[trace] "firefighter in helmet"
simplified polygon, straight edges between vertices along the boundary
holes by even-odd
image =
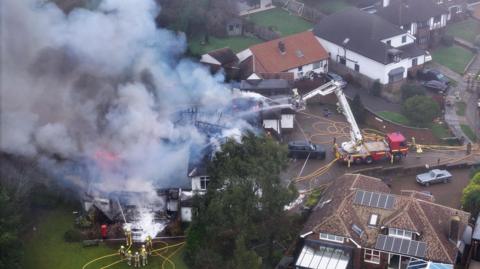
[[[128,248],[129,247],[132,245],[132,237],[131,228],[127,226],[125,229],[126,244]]]
[[[132,255],[131,250],[129,250],[126,255],[127,262],[128,266],[131,266],[132,259]]]
[[[142,245],[142,248],[140,253],[142,261],[141,260],[142,266],[146,266],[148,263],[147,252],[145,246],[146,245]]]
[[[140,267],[140,256],[138,252],[136,252],[134,256],[134,266],[135,268]]]
[[[121,258],[121,259],[125,258],[125,253],[126,255],[125,249],[123,245],[121,245],[119,250],[118,252]]]
[[[152,239],[150,235],[148,235],[146,239],[146,248],[148,255],[151,255],[152,253],[153,248],[153,244]]]

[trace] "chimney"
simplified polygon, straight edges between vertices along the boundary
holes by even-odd
[[[460,217],[456,214],[450,218],[449,232],[448,236],[449,240],[455,244],[457,244],[458,239],[459,241],[460,225]]]
[[[285,44],[283,41],[279,41],[278,43],[278,47],[281,54],[284,55],[286,53],[286,49]]]
[[[383,0],[383,7],[386,7],[390,5],[390,0]]]

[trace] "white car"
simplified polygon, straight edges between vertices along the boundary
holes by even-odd
[[[429,186],[430,184],[443,182],[444,183],[450,182],[451,178],[452,180],[452,175],[446,170],[434,169],[426,173],[420,174],[416,176],[416,181],[420,184],[425,186]]]

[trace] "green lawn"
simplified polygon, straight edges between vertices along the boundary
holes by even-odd
[[[433,56],[433,60],[440,64],[445,66],[454,71],[460,74],[463,74],[465,68],[468,63],[474,55],[472,52],[459,46],[454,45],[449,47],[441,47],[433,51],[432,56]]]
[[[403,115],[399,113],[395,112],[387,111],[380,111],[382,112],[378,112],[377,114],[385,119],[392,121],[392,122],[408,126],[410,123],[408,119]]]
[[[471,128],[470,127],[470,126],[463,124],[460,125],[460,126],[462,130],[465,134],[466,135],[473,141],[475,142],[477,138],[475,134]]]
[[[250,20],[256,24],[261,26],[268,27],[278,32],[283,36],[289,35],[305,31],[309,29],[313,28],[313,24],[295,15],[291,15],[286,11],[280,8],[275,8],[269,10],[247,15]]]
[[[320,10],[322,12],[327,14],[331,14],[337,12],[350,6],[346,0],[324,0],[320,1],[316,0],[304,0],[305,3]]]
[[[73,220],[72,214],[67,210],[55,210],[43,214],[41,220],[37,225],[37,231],[29,237],[25,243],[25,255],[23,268],[28,269],[81,269],[88,261],[109,254],[116,253],[116,249],[113,249],[104,245],[96,247],[83,248],[80,243],[68,243],[63,240],[63,236],[65,231],[71,228]],[[110,264],[118,260],[118,256],[103,259],[88,266],[84,269],[97,269]],[[149,257],[149,265],[143,268],[161,268],[162,260],[158,257]],[[178,269],[183,269],[187,268],[181,259],[182,252],[180,250],[172,259]],[[116,269],[125,269],[130,268],[123,262],[107,268]],[[166,268],[173,268],[168,262]]]
[[[204,40],[203,36],[199,36],[190,39],[188,43],[189,43],[189,48],[191,53],[195,55],[201,55],[212,50],[226,47],[230,48],[236,53],[245,49],[252,45],[257,44],[263,42],[262,40],[255,37],[246,37],[242,36],[234,37],[218,38],[210,36],[209,39],[209,44],[201,45]]]
[[[431,130],[435,137],[436,137],[439,139],[447,138],[452,136],[448,127],[443,124],[441,124],[435,123],[431,125]]]
[[[456,114],[459,116],[465,116],[466,104],[465,102],[457,102],[455,103],[456,107]]]
[[[477,35],[480,34],[480,23],[477,21],[471,18],[469,18],[469,19],[451,24],[450,23],[447,27],[447,34],[452,35],[454,36],[473,43]]]

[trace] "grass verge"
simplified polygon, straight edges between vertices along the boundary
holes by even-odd
[[[455,103],[456,107],[456,114],[459,116],[465,116],[466,104],[465,102],[457,102]]]
[[[325,0],[321,1],[315,0],[306,0],[304,1],[307,5],[315,7],[321,11],[322,12],[327,14],[331,14],[337,12],[350,6],[348,2],[344,0]]]
[[[73,217],[70,211],[66,209],[58,209],[43,213],[37,226],[37,231],[27,238],[25,243],[25,255],[22,268],[29,269],[56,269],[71,268],[80,269],[89,261],[99,257],[115,253],[117,250],[102,244],[96,247],[90,247],[86,248],[82,247],[81,243],[68,243],[64,241],[63,236],[65,232],[72,227]],[[118,255],[100,260],[86,267],[86,269],[97,269],[110,264],[118,260]],[[174,262],[177,269],[186,269],[187,267],[184,263],[181,258],[183,254],[181,250],[170,259]],[[153,268],[162,268],[162,259],[159,257],[149,257],[149,266],[141,267],[146,269]],[[125,269],[129,268],[126,263],[122,262],[108,268],[117,269]],[[171,264],[167,263],[165,268],[174,268]],[[162,255],[168,255],[168,253],[162,253]]]
[[[475,134],[471,128],[470,126],[463,124],[460,125],[460,126],[462,130],[468,138],[469,137],[474,143],[477,139],[477,138]]]
[[[435,137],[439,139],[442,139],[451,137],[452,135],[449,129],[445,124],[433,123],[431,126],[431,130]]]
[[[432,56],[433,56],[433,60],[440,64],[445,66],[454,71],[460,74],[463,74],[465,68],[474,55],[472,52],[466,49],[459,46],[454,45],[449,47],[441,47],[433,51]]]
[[[377,114],[385,119],[389,120],[395,123],[408,126],[410,124],[409,120],[405,116],[401,114],[396,112],[386,111],[380,111],[382,112],[378,112]]]
[[[279,32],[283,36],[289,35],[305,31],[309,29],[313,28],[313,24],[295,15],[291,14],[284,10],[280,8],[276,8],[256,13],[247,16],[251,21],[258,25],[271,28],[273,30]]]

